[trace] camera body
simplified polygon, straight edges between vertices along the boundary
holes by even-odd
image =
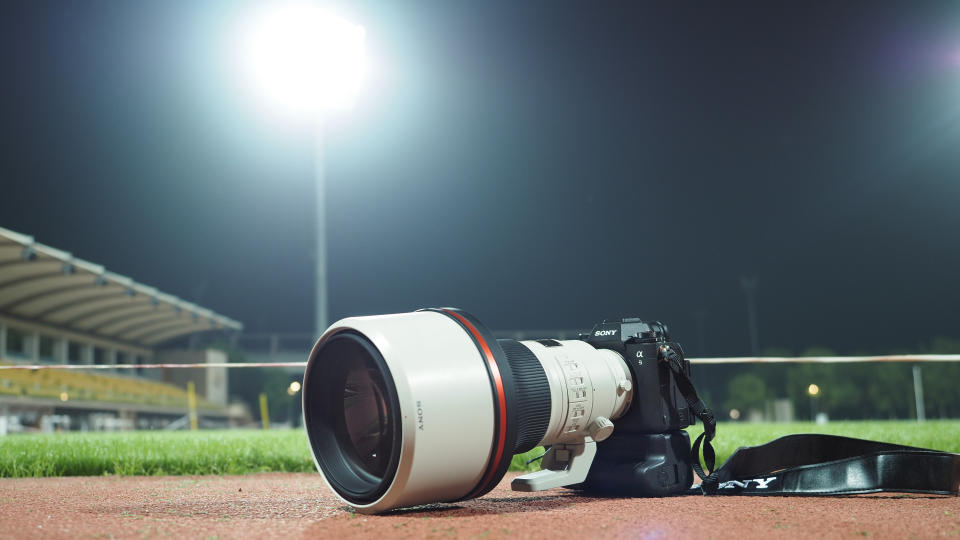
[[[677,385],[675,378],[667,363],[663,361],[663,348],[669,347],[683,356],[681,345],[671,341],[666,325],[656,321],[648,322],[635,318],[626,318],[619,321],[605,321],[596,325],[590,333],[581,335],[581,339],[598,349],[614,350],[623,357],[633,375],[634,401],[630,409],[617,423],[617,433],[662,433],[681,430],[693,424],[695,420]],[[689,378],[690,372],[690,363],[683,359],[683,370]]]
[[[589,334],[581,335],[581,339],[598,349],[609,349],[621,354],[631,371],[634,387],[634,401],[626,414],[617,420],[616,432],[597,446],[597,453],[584,483],[570,487],[596,493],[641,496],[665,496],[683,493],[692,485],[693,477],[689,435],[683,429],[695,423],[695,418],[679,388],[674,374],[664,357],[664,352],[669,349],[679,353],[680,367],[688,378],[691,366],[683,356],[681,345],[671,341],[667,327],[659,322],[648,322],[635,318],[626,318],[619,321],[605,321],[595,326]]]

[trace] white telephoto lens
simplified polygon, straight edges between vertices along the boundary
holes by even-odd
[[[612,421],[626,412],[631,399],[629,370],[617,352],[596,349],[582,341],[528,341],[498,340],[472,316],[456,309],[442,308],[401,314],[346,318],[334,324],[321,336],[311,352],[304,375],[303,392],[304,424],[317,468],[336,495],[363,514],[422,504],[462,500],[482,496],[501,481],[514,455],[538,446],[609,434]]]

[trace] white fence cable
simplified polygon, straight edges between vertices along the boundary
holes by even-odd
[[[713,358],[689,358],[690,363],[704,365],[713,364],[776,363],[853,363],[876,362],[953,362],[960,361],[960,354],[925,354],[923,355],[896,355],[874,356],[820,356],[798,357],[735,357]]]
[[[95,364],[91,365],[69,364],[12,365],[0,365],[0,370],[18,369],[23,370],[45,370],[49,369],[60,370],[93,370],[138,369],[171,368],[175,369],[186,368],[242,368],[265,367],[298,367],[305,368],[307,362],[277,362],[255,363],[231,363],[182,363],[126,364]]]
[[[762,364],[785,363],[853,363],[876,362],[960,362],[960,354],[932,354],[926,355],[849,356],[793,357],[732,357],[710,358],[693,358],[687,359],[693,364],[703,365],[718,364]],[[95,364],[91,365],[71,364],[5,365],[0,365],[0,370],[16,369],[21,370],[104,370],[149,369],[218,368],[295,367],[305,368],[307,362],[263,362],[261,363],[176,363],[132,364]]]

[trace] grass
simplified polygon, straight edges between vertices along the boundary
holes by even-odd
[[[292,472],[310,472],[315,470],[303,430],[225,430],[221,431],[180,432],[72,433],[45,435],[31,434],[0,437],[0,477],[84,476],[89,475],[173,475],[240,474],[271,471]]]
[[[13,435],[0,438],[0,477],[25,477],[103,475],[176,475],[243,474],[258,472],[311,472],[315,471],[303,430],[232,430],[228,431],[102,433],[72,433],[48,435]],[[878,440],[960,453],[960,421],[932,421],[922,424],[911,422],[873,422],[837,422],[819,426],[809,423],[773,424],[720,424],[715,444],[720,464],[738,447],[762,444],[781,436],[794,433],[826,433]],[[543,453],[539,448],[513,459],[512,470],[538,470],[538,461],[527,466],[526,461]],[[700,425],[690,429],[691,439],[703,430]]]

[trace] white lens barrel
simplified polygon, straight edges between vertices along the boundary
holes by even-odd
[[[521,341],[539,360],[549,380],[551,403],[550,421],[546,433],[538,445],[545,445],[582,440],[586,436],[594,437],[600,419],[614,420],[623,415],[629,407],[632,397],[632,379],[628,366],[617,352],[605,349],[597,349],[583,341],[575,340]]]
[[[311,352],[303,380],[304,424],[317,468],[335,494],[359,512],[376,513],[395,508],[479,497],[500,482],[514,454],[537,446],[583,441],[587,436],[599,441],[611,432],[611,421],[625,414],[631,402],[633,385],[629,369],[618,352],[595,348],[584,341],[498,341],[471,315],[448,307],[402,314],[347,318],[337,322],[323,334]]]

